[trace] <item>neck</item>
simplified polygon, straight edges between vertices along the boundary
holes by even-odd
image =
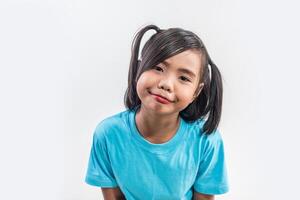
[[[166,142],[172,138],[176,133],[179,126],[180,121],[179,117],[179,113],[174,113],[166,115],[158,115],[157,113],[147,110],[142,104],[138,111],[137,109],[136,116],[136,124],[140,134],[146,139],[152,142],[153,143],[162,143]]]

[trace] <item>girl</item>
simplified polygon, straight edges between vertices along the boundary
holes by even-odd
[[[186,199],[209,200],[214,199],[214,194],[222,194],[228,192],[228,185],[222,137],[217,129],[221,117],[222,99],[222,84],[221,75],[217,67],[211,59],[201,39],[193,32],[178,28],[160,29],[154,25],[148,25],[140,30],[135,36],[132,46],[132,54],[128,77],[128,87],[125,94],[125,105],[127,109],[103,120],[98,124],[94,132],[88,167],[85,180],[88,184],[101,187],[104,199],[149,200],[147,199],[166,200]],[[140,43],[144,34],[152,28],[157,32],[146,42],[142,50],[140,60],[138,58]]]

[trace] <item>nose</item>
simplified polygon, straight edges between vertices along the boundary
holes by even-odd
[[[159,81],[158,88],[161,89],[165,90],[169,92],[173,91],[173,86],[172,81],[170,77],[169,78],[165,77],[163,78]]]

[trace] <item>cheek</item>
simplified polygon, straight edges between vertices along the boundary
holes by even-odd
[[[192,99],[193,95],[194,94],[188,91],[182,90],[179,94],[182,100],[187,101],[193,100]]]
[[[183,102],[187,103],[191,103],[193,101],[194,91],[192,87],[186,87],[183,89],[182,87],[178,93],[177,91],[177,95],[179,99]]]
[[[151,78],[148,77],[150,76],[146,75],[148,74],[144,72],[140,77],[137,82],[137,88],[136,88],[138,93],[140,93],[146,90],[151,84]]]

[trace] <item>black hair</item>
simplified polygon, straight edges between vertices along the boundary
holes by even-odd
[[[223,93],[222,78],[219,70],[210,57],[202,41],[197,35],[190,31],[179,28],[160,29],[155,25],[147,25],[138,31],[134,37],[131,49],[132,53],[130,63],[128,77],[128,86],[125,93],[124,102],[126,108],[132,110],[141,104],[141,102],[137,94],[136,87],[137,81],[142,73],[170,57],[187,50],[196,50],[201,54],[202,64],[200,72],[200,78],[199,83],[203,81],[204,85],[202,91],[185,109],[179,112],[179,115],[185,120],[189,122],[194,122],[195,120],[207,118],[203,127],[202,131],[207,134],[210,134],[216,130],[220,121],[222,108],[222,99]],[[138,58],[140,44],[143,36],[147,31],[152,29],[157,32],[147,40],[141,52],[141,59]]]

